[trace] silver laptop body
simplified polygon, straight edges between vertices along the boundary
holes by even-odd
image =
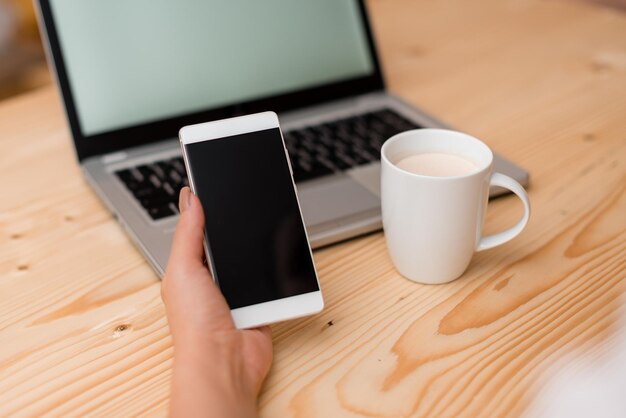
[[[297,105],[294,110],[277,99],[278,110],[269,102],[247,107],[232,103],[220,114],[212,113],[174,120],[168,116],[166,121],[157,121],[145,128],[127,125],[118,131],[84,135],[86,123],[80,119],[81,101],[72,89],[80,89],[81,80],[74,82],[74,78],[80,78],[79,65],[68,65],[63,38],[71,39],[71,29],[64,34],[63,25],[71,26],[72,18],[64,17],[62,3],[57,0],[39,0],[40,25],[48,43],[51,67],[55,70],[82,170],[88,182],[160,276],[164,274],[173,232],[177,222],[177,215],[153,219],[116,173],[144,165],[170,159],[181,155],[174,127],[214,118],[259,110],[276,110],[279,115],[283,134],[384,109],[389,109],[420,127],[446,127],[441,122],[385,91],[368,25],[366,12],[362,1],[344,1],[340,11],[320,7],[305,11],[310,18],[318,13],[355,15],[364,28],[362,35],[368,38],[379,84],[377,88],[365,88],[366,92],[328,100],[309,106]],[[312,246],[316,248],[381,229],[379,178],[381,165],[376,161],[297,183],[298,193]],[[495,169],[514,178],[524,185],[528,183],[528,173],[500,156],[496,156]],[[167,126],[171,134],[164,138],[154,132],[160,126]],[[86,95],[82,102],[95,101],[97,107],[97,97]],[[120,138],[140,138],[122,142],[117,140],[116,132]],[[114,149],[107,149],[107,143],[89,141],[108,141]],[[301,8],[310,7],[318,2],[308,2]],[[108,2],[100,2],[99,8],[107,7]],[[255,11],[252,15],[262,15],[265,11]],[[285,3],[276,1],[277,10]],[[331,91],[325,90],[326,97],[334,95]],[[493,190],[492,195],[498,195],[502,190]],[[82,11],[85,16],[90,16],[91,11]],[[181,1],[177,7],[187,7]],[[329,2],[328,8],[338,7]],[[85,18],[79,15],[74,21]],[[335,86],[339,91],[343,86]]]

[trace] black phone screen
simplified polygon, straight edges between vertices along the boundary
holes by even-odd
[[[232,310],[237,308],[320,290],[318,284],[280,133],[278,128],[264,130],[184,145],[196,193],[203,205],[206,220],[205,237],[216,281]]]

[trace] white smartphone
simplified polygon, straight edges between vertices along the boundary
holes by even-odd
[[[249,328],[321,312],[324,304],[308,238],[304,224],[289,160],[280,129],[277,115],[271,111],[183,127],[178,133],[191,188],[203,204],[206,221],[205,228],[205,248],[207,260],[214,279],[228,302],[235,323],[238,328]]]

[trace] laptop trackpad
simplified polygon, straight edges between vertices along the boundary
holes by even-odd
[[[298,196],[306,225],[311,226],[333,220],[375,208],[380,207],[380,199],[348,176],[336,177],[331,181],[318,184],[307,184],[298,188]]]

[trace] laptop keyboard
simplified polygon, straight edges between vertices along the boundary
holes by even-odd
[[[155,220],[178,214],[178,195],[181,188],[189,185],[182,156],[173,158],[118,171],[114,172],[151,217]]]
[[[375,111],[314,126],[283,133],[290,158],[295,181],[299,182],[320,177],[372,162],[380,160],[380,150],[384,141],[397,133],[418,127],[417,125],[389,109]],[[154,221],[178,214],[178,195],[180,188],[189,185],[182,156],[114,172]]]
[[[284,133],[285,143],[289,153],[296,182],[303,181],[346,170],[353,167],[380,160],[380,150],[384,141],[393,135],[400,132],[418,127],[413,123],[389,109],[385,109],[368,113]]]

